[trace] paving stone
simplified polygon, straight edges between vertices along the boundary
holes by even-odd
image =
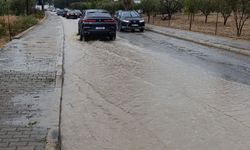
[[[24,147],[21,146],[17,147],[17,150],[35,150],[35,147],[33,146],[26,146]]]
[[[47,96],[53,94],[56,84],[56,69],[57,53],[61,47],[62,37],[62,25],[58,25],[59,18],[54,16],[54,19],[58,19],[58,21],[47,21],[42,25],[30,32],[21,39],[12,41],[4,48],[0,50],[0,106],[0,143],[5,147],[7,142],[9,147],[5,149],[34,149],[39,147],[42,150],[44,150],[45,138],[47,134],[47,127],[39,128],[39,122],[44,115],[40,106],[46,106],[53,98]],[[54,28],[57,24],[60,28]],[[29,143],[30,145],[22,147]],[[1,147],[0,150],[4,150]]]
[[[0,142],[0,149],[8,146],[8,142]]]

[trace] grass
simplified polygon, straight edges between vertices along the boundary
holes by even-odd
[[[236,36],[236,31],[235,22],[232,15],[229,18],[226,26],[223,25],[223,18],[220,14],[219,19],[218,27],[218,31],[217,35],[236,39],[246,40],[250,41],[250,19],[247,20],[242,32],[242,35],[239,37]],[[192,26],[192,31],[197,32],[214,35],[215,31],[216,14],[210,14],[208,17],[208,21],[207,25],[205,22],[205,17],[201,14],[197,14],[196,16],[195,14],[195,19]],[[187,30],[189,29],[189,23],[188,16],[183,14],[176,14],[171,21],[171,23],[170,27],[178,29]],[[154,23],[153,24],[152,17],[150,23],[155,25],[160,26],[168,27],[168,20],[161,20],[161,15],[155,17]],[[147,20],[147,18],[144,19]]]
[[[34,25],[38,23],[38,21],[42,19],[44,17],[44,13],[40,12],[37,13],[32,15],[26,16],[10,16],[9,18],[11,29],[11,33],[12,37],[24,31]],[[6,16],[0,16],[0,48],[4,46],[7,42],[9,42],[8,22],[8,17]]]

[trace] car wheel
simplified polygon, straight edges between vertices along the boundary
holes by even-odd
[[[83,41],[83,37],[85,37],[81,34],[83,33],[80,33],[80,41]]]
[[[84,37],[84,41],[87,41],[85,42],[89,41],[89,38],[86,34]]]
[[[144,29],[140,29],[140,32],[144,32]]]
[[[125,31],[123,30],[121,25],[122,24],[118,25],[118,28],[120,32],[121,32]]]
[[[80,30],[78,26],[78,31],[77,35],[80,35]]]
[[[115,34],[111,36],[110,35],[110,40],[113,41],[117,40],[116,39],[116,34]]]

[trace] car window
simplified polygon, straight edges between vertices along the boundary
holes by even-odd
[[[128,11],[126,12],[122,12],[121,15],[123,18],[136,17],[140,17],[140,16],[137,12],[133,11]]]
[[[98,12],[94,11],[96,12],[87,12],[87,16],[90,17],[111,17],[111,15],[107,12]]]

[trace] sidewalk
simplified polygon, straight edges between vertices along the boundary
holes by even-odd
[[[59,108],[60,100],[58,97],[56,81],[57,69],[58,53],[60,53],[63,40],[63,28],[58,17],[49,15],[48,19],[43,23],[27,34],[22,38],[18,40],[14,40],[8,44],[5,48],[0,49],[0,128],[0,150],[44,150],[45,148],[47,138],[52,129],[55,134],[59,134],[53,129],[58,129],[59,117]]]
[[[182,30],[164,27],[163,27],[152,25],[147,24],[146,26],[146,30],[147,30],[165,35],[180,39],[185,40],[199,44],[207,46],[209,46],[225,50],[233,51],[234,52],[239,53],[250,56],[250,42],[241,40],[235,40],[233,39],[216,36],[209,35],[200,33],[193,32]]]

